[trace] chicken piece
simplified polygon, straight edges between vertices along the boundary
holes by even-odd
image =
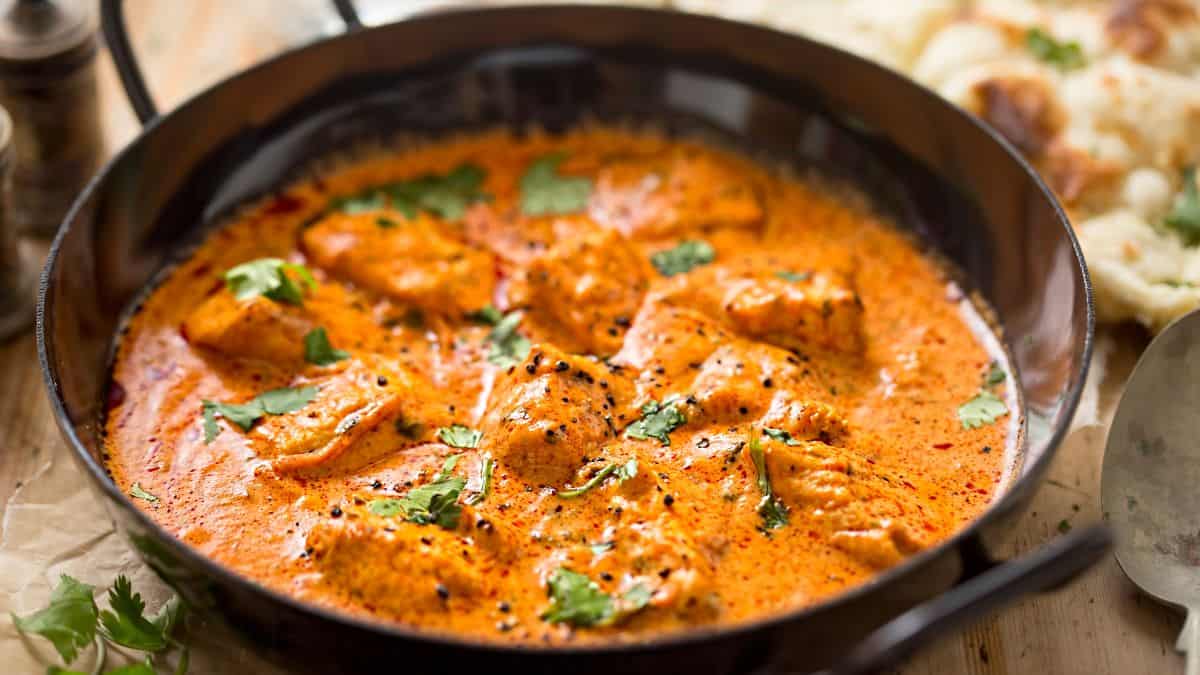
[[[935,508],[943,495],[937,486],[866,461],[849,449],[819,442],[804,442],[795,446],[764,438],[763,442],[767,472],[775,494],[788,506],[822,527],[834,546],[872,567],[881,568],[893,565],[950,533],[951,521]]]
[[[260,359],[267,361],[298,361],[304,357],[303,337],[314,326],[302,307],[276,302],[260,295],[239,301],[225,288],[208,298],[188,316],[183,325],[183,333],[190,343],[210,348],[232,357]]]
[[[384,218],[377,213],[344,214],[333,212],[303,232],[301,245],[314,264],[332,274],[401,302],[435,314],[458,316],[490,304],[495,283],[495,266],[492,254],[459,242],[441,233],[435,220],[424,214],[411,221],[402,217]]]
[[[411,616],[413,611],[444,611],[457,605],[466,607],[478,601],[483,588],[483,573],[480,568],[479,551],[456,533],[433,526],[421,526],[396,518],[385,518],[364,513],[319,521],[309,533],[307,540],[313,562],[322,573],[325,582],[356,597],[364,599],[383,611]],[[449,592],[447,598],[439,597],[439,587]]]
[[[787,394],[774,396],[768,410],[760,421],[762,427],[778,429],[787,432],[794,441],[819,440],[824,443],[834,443],[842,439],[849,431],[849,425],[844,415],[838,410],[830,405],[815,401],[799,400]]]
[[[667,384],[682,380],[690,381],[694,373],[695,365],[704,362],[721,344],[730,340],[731,336],[712,318],[694,310],[659,302],[646,301],[643,305],[625,338],[623,348],[609,361],[620,368],[651,372],[656,375],[654,384]]]
[[[616,436],[615,419],[626,411],[632,396],[627,381],[610,372],[598,361],[566,354],[546,345],[534,345],[525,361],[500,377],[494,386],[481,427],[483,434],[483,449],[491,451],[497,462],[535,485],[561,486],[572,477],[583,459]]]
[[[414,440],[403,437],[403,432],[383,423],[402,418],[422,420],[428,429],[447,421],[438,417],[440,410],[425,403],[421,393],[425,387],[416,384],[416,377],[391,364],[376,359],[370,364],[356,360],[347,362],[338,372],[307,383],[318,387],[316,398],[301,410],[286,415],[265,417],[250,433],[259,456],[270,458],[276,471],[292,471],[325,467],[349,452],[353,454],[354,463],[365,463],[393,451],[397,445]]]
[[[572,214],[532,217],[523,215],[517,210],[499,212],[489,204],[476,204],[467,211],[463,221],[464,237],[472,245],[492,251],[499,259],[515,265],[524,265],[534,258],[543,254],[561,239],[572,236],[583,230],[596,229],[595,225],[583,214]]]
[[[753,186],[735,165],[694,149],[680,149],[663,156],[621,158],[607,163],[598,173],[588,212],[595,221],[634,239],[653,240],[679,236],[702,228],[723,227],[752,229],[760,227],[764,217],[764,208]]]
[[[650,272],[647,261],[617,232],[600,230],[587,233],[558,243],[542,254],[535,257],[514,278],[509,288],[509,306],[523,307],[529,320],[551,337],[549,341],[562,347],[569,352],[611,355],[620,349],[626,328],[640,305]]]

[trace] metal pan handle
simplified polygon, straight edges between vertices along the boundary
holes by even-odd
[[[853,675],[878,671],[910,655],[918,648],[954,629],[982,618],[1029,594],[1055,589],[1071,580],[1100,560],[1111,548],[1112,536],[1107,526],[1099,524],[1071,532],[1024,556],[994,566],[972,577],[941,595],[900,615],[871,634],[843,660],[819,675]]]
[[[116,68],[134,112],[143,125],[147,124],[158,116],[158,109],[148,89],[136,56],[133,51],[124,19],[123,0],[101,0],[100,5],[101,28]],[[353,31],[364,27],[350,0],[331,0],[334,8],[346,26],[347,31]]]

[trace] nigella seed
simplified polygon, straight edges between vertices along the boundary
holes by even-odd
[[[500,601],[498,604],[498,610],[503,613],[507,613],[511,611],[511,605],[506,601]]]
[[[447,586],[441,583],[436,584],[436,592],[438,597],[444,601],[450,597],[450,592]]]
[[[773,380],[770,378],[765,378],[762,382],[763,387],[765,388],[769,388],[773,387]]]
[[[555,365],[555,370],[559,372],[563,372],[569,370],[570,366],[566,361],[562,360],[558,360]]]
[[[663,499],[664,506],[671,507],[676,499],[670,494],[666,494]]]
[[[607,582],[612,581],[614,577],[611,573],[607,572],[602,572],[600,576],[602,580]]]
[[[528,363],[525,368],[528,374],[532,374],[536,373],[537,366],[533,363]]]
[[[377,385],[381,387],[387,386],[389,381],[387,377],[383,375],[379,375],[377,378]]]
[[[381,489],[382,487],[382,482],[377,479],[372,482],[371,487],[374,489]]]
[[[338,518],[343,515],[342,509],[338,506],[332,508],[330,513],[331,517]]]
[[[706,437],[703,437],[698,440],[696,444],[699,449],[708,448],[710,444],[710,440]]]

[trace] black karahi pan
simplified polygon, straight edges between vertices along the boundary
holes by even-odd
[[[321,672],[631,673],[856,672],[889,664],[922,642],[1024,595],[1067,581],[1102,556],[1110,539],[1103,527],[1075,530],[1024,558],[997,563],[992,552],[1020,526],[1018,516],[1039,485],[1076,409],[1087,370],[1093,335],[1092,294],[1079,247],[1059,205],[1029,165],[993,130],[913,82],[861,58],[797,36],[724,20],[666,11],[592,6],[547,6],[460,10],[362,30],[348,2],[335,2],[350,32],[293,50],[214,85],[166,115],[159,115],[142,81],[123,28],[120,0],[103,1],[104,28],[123,81],[145,130],[104,168],[78,199],[58,233],[41,281],[37,344],[48,392],[62,433],[119,527],[151,566],[197,611],[223,620],[264,655],[298,670]],[[564,128],[583,120],[653,122],[672,132],[716,134],[753,152],[823,170],[856,183],[884,211],[961,269],[963,285],[984,295],[996,311],[1022,394],[1022,423],[1014,475],[987,513],[951,539],[822,604],[723,628],[706,627],[635,644],[577,647],[507,647],[366,621],[287,598],[212,562],[159,527],[117,489],[103,467],[102,433],[113,341],[149,283],[235,206],[271,194],[312,160],[368,139],[399,132],[423,136],[494,126]]]

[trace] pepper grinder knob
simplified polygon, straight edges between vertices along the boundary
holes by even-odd
[[[21,249],[17,223],[9,215],[9,183],[11,179],[13,156],[13,126],[12,119],[4,108],[0,107],[0,340],[4,340],[21,332],[31,324],[34,314],[34,300],[33,287],[37,268],[32,258]]]

